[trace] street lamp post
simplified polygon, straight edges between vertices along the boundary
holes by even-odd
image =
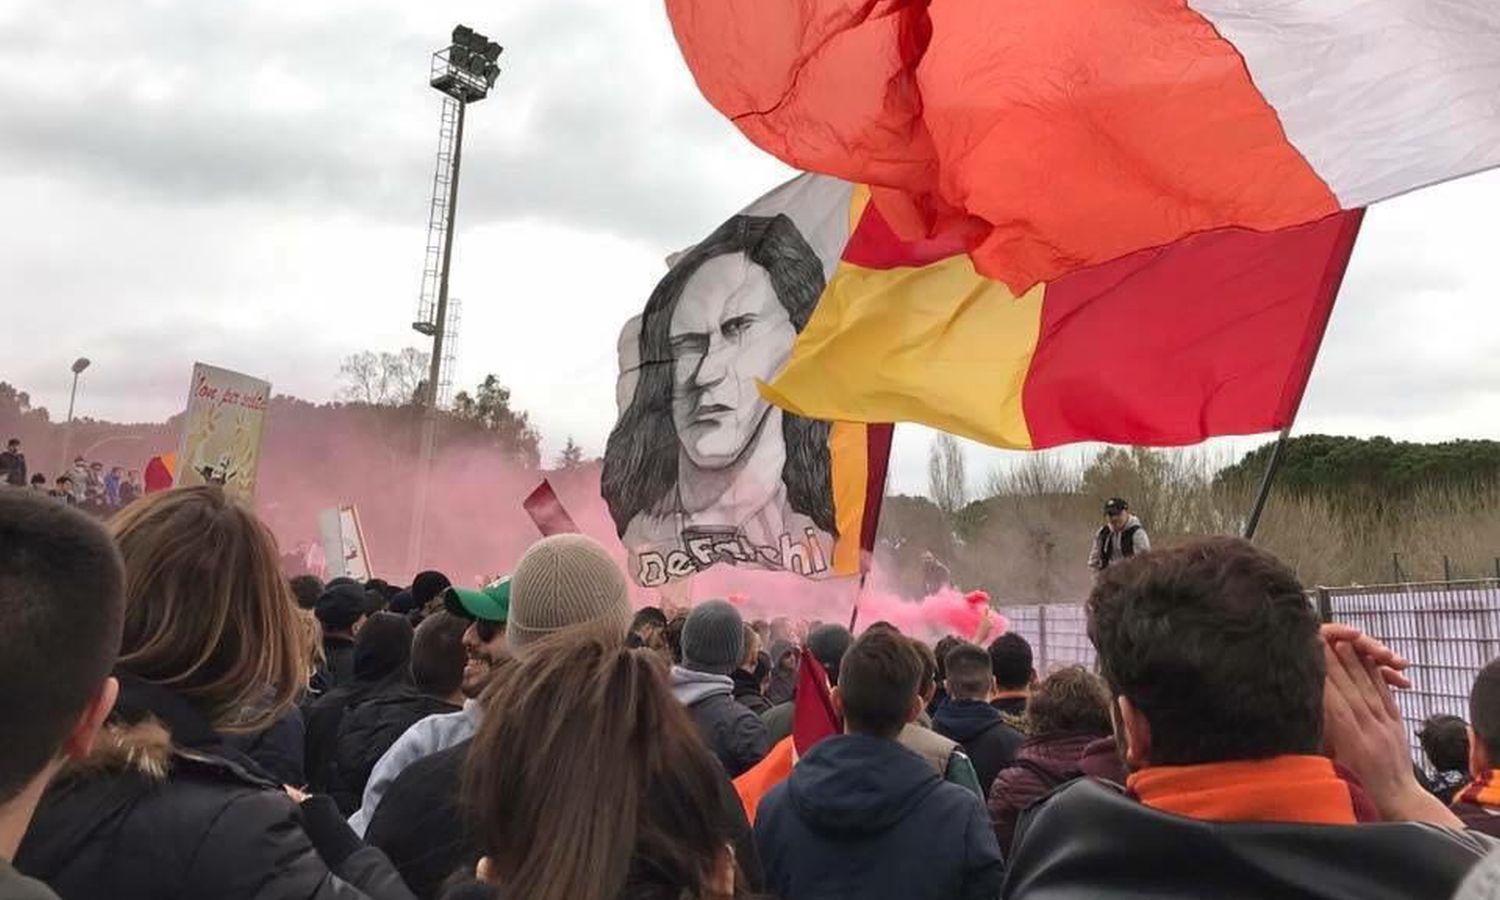
[[[91,365],[91,361],[85,357],[78,357],[71,366],[73,376],[69,407],[66,421],[62,447],[62,461],[58,470],[59,474],[67,471],[68,455],[72,441],[73,424],[79,380],[79,376]]]

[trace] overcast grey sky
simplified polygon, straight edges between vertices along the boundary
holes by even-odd
[[[334,396],[340,359],[351,352],[412,345],[440,98],[426,84],[428,56],[462,20],[507,46],[500,86],[469,118],[452,290],[464,302],[457,377],[460,386],[495,372],[540,425],[550,454],[570,435],[598,454],[614,417],[615,338],[664,270],[664,258],[791,173],[747,143],[697,95],[656,0],[512,0],[508,2],[116,0],[0,0],[0,298],[0,375],[55,411],[66,408],[69,362],[80,354],[93,358],[79,406],[83,414],[120,420],[160,419],[180,409],[191,362],[200,360],[267,377],[279,391],[318,401]],[[1298,429],[1408,438],[1500,437],[1499,175],[1491,173],[1390,202],[1370,212]],[[909,427],[899,431],[892,490],[924,491],[928,432]],[[973,481],[1006,455],[969,445]],[[1103,378],[1130,378],[1129,346]]]

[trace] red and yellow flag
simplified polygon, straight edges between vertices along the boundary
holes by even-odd
[[[899,238],[875,205],[855,199],[857,223],[838,267],[784,369],[763,391],[778,406],[808,418],[859,422],[915,421],[999,447],[1037,449],[1083,441],[1165,446],[1195,443],[1213,435],[1263,433],[1283,428],[1295,415],[1357,233],[1363,212],[1339,213],[1312,224],[1270,233],[1228,230],[1199,235],[1042,283],[1017,297],[1002,283],[978,274],[960,236],[909,242]]]
[[[665,0],[675,36],[704,96],[758,146],[797,168],[877,186],[875,201],[897,233],[909,238],[961,228],[978,271],[1023,292],[1040,283],[1197,234],[1233,227],[1272,232],[1500,165],[1500,118],[1493,99],[1500,79],[1500,4],[1493,0],[1046,0]]]

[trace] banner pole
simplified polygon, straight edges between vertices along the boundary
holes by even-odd
[[[860,601],[865,585],[868,572],[861,572],[858,588],[855,596],[848,627],[851,634],[853,634],[857,625],[860,608]]]

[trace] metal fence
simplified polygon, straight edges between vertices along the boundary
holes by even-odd
[[[1415,734],[1423,719],[1440,712],[1468,719],[1467,699],[1475,675],[1488,661],[1500,656],[1500,579],[1317,590],[1314,594],[1322,619],[1353,625],[1381,640],[1410,661],[1412,689],[1397,696],[1416,757],[1421,758]]]
[[[1422,759],[1415,733],[1424,719],[1433,714],[1452,714],[1468,720],[1467,699],[1475,675],[1487,662],[1500,656],[1500,579],[1316,590],[1310,594],[1323,620],[1351,624],[1388,644],[1412,663],[1408,674],[1414,686],[1398,696],[1415,759]],[[1000,608],[1010,630],[1025,637],[1033,647],[1037,670],[1043,675],[1074,663],[1095,669],[1097,655],[1087,636],[1084,611],[1081,603]]]
[[[1043,676],[1057,669],[1072,665],[1082,665],[1093,670],[1096,662],[1096,651],[1087,636],[1084,610],[1082,604],[1052,604],[1039,606],[1004,607],[998,611],[1007,618],[1008,630],[1023,636],[1032,645],[1036,669]]]

